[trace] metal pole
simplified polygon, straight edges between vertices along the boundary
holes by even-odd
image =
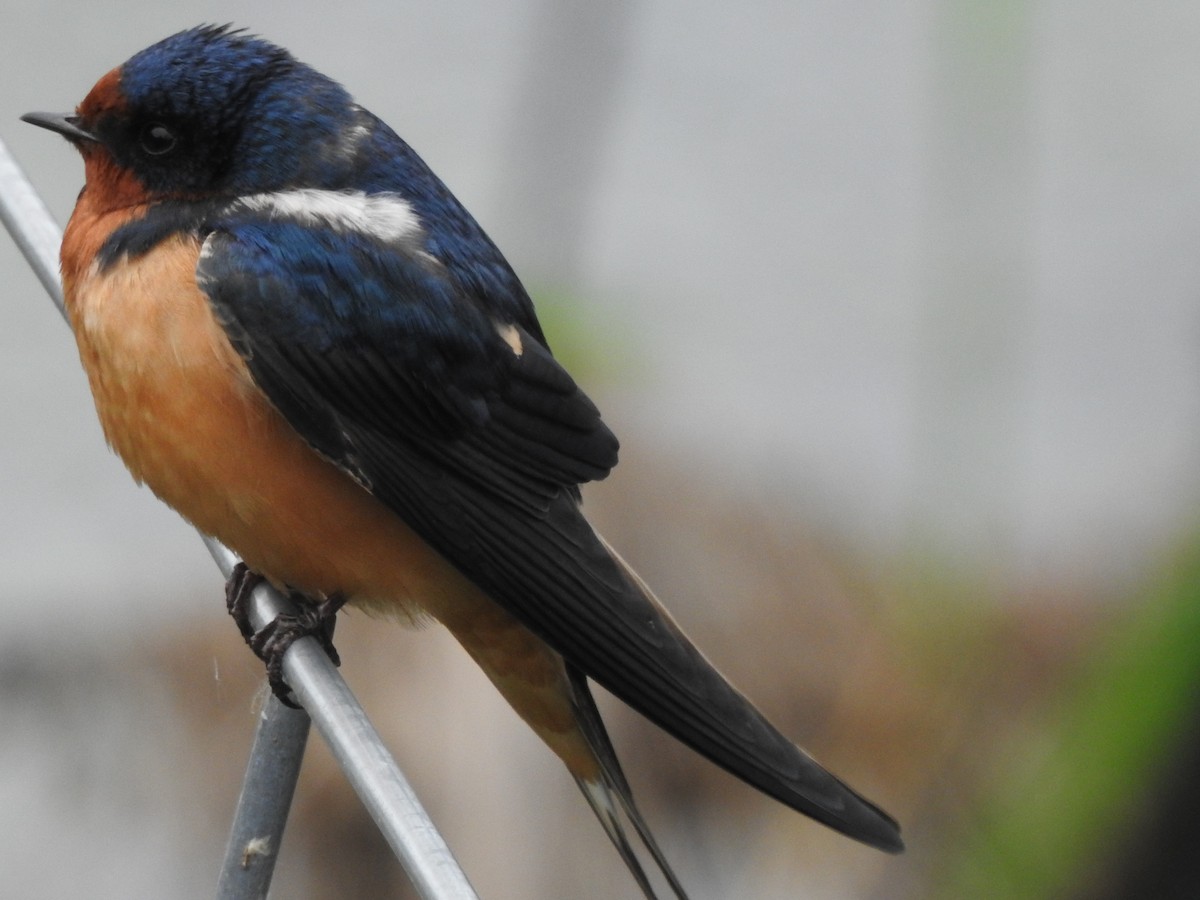
[[[306,745],[310,722],[306,711],[287,708],[273,695],[269,695],[260,717],[229,836],[216,894],[217,900],[257,900],[266,896],[272,879]]]
[[[44,203],[9,152],[5,144],[0,139],[0,219],[64,318],[66,317],[59,273],[58,249],[62,239],[62,233]]]
[[[477,896],[451,852],[351,691],[320,645],[312,638],[301,638],[290,647],[283,660],[284,679],[319,730],[337,762],[404,867],[419,895],[427,900],[477,900]],[[252,593],[250,615],[253,626],[258,630],[280,615],[296,611],[291,601],[264,583]],[[226,578],[238,560],[234,554],[214,539],[201,536]],[[231,835],[229,863],[231,858],[239,860],[241,852]],[[282,712],[287,708],[275,703]]]
[[[460,867],[343,679],[314,639],[306,637],[293,643],[282,661],[285,679],[330,746],[334,756],[407,871],[420,896],[428,900],[479,900]],[[250,879],[223,872],[221,891],[229,884],[228,898],[265,895],[286,817],[307,731],[306,715],[292,713],[272,698],[260,720],[226,860],[240,867],[244,859],[267,878],[253,889]],[[56,257],[62,235],[37,193],[0,139],[0,218],[59,309],[64,311]],[[252,595],[251,619],[256,629],[293,608],[289,600],[263,584]],[[237,561],[236,556],[213,538],[201,536],[226,578]],[[264,852],[271,862],[262,866],[252,865]],[[280,742],[287,743],[286,758],[280,766]]]
[[[287,707],[268,691],[266,702],[260,716],[231,827],[216,893],[217,900],[259,900],[266,897],[271,883],[299,774],[309,733],[310,718],[306,711]],[[226,580],[238,561],[234,554],[214,539],[200,535]],[[264,613],[256,599],[252,597],[251,616],[256,629],[264,624]]]

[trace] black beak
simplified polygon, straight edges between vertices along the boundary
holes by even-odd
[[[75,115],[38,112],[31,112],[20,117],[22,121],[59,133],[74,143],[83,142],[94,142],[98,139],[91,133],[79,126],[79,118]]]

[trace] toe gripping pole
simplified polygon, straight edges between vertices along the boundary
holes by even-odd
[[[219,900],[266,897],[306,744],[310,717],[424,900],[477,900],[477,895],[352,693],[316,640],[307,636],[294,642],[283,658],[283,675],[303,710],[292,710],[270,695],[260,716],[216,893]],[[65,315],[57,258],[62,233],[28,180],[0,140],[0,218],[58,308]],[[252,594],[250,613],[252,624],[258,630],[280,614],[296,611],[290,601],[263,583]],[[238,561],[236,556],[213,538],[201,536],[226,579]]]

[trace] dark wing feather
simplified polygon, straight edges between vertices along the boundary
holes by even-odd
[[[254,223],[241,229],[235,225],[208,235],[197,278],[255,379],[288,420],[320,452],[368,483],[409,477],[390,448],[401,445],[431,456],[453,471],[526,511],[542,511],[561,492],[576,493],[578,483],[605,477],[616,462],[618,445],[596,408],[538,339],[520,324],[494,319],[431,263],[360,237],[310,231],[283,223]],[[343,276],[323,261],[347,255],[347,244],[353,248],[354,274]],[[375,447],[370,476],[360,465],[362,440]],[[514,353],[499,328],[511,328],[521,341],[522,353]]]
[[[520,329],[525,352],[515,356],[483,312],[485,301],[455,293],[438,271],[390,250],[385,260],[361,253],[354,282],[313,279],[293,252],[285,262],[268,258],[287,234],[251,243],[233,231],[210,236],[198,276],[259,385],[298,431],[318,450],[352,473],[444,556],[577,668],[699,752],[773,797],[855,838],[891,851],[901,847],[896,823],[798,750],[712,668],[635,576],[591,529],[578,508],[577,483],[603,476],[615,462],[616,443],[591,403],[533,334],[537,324]],[[306,325],[314,308],[323,311],[317,327]],[[382,301],[387,309],[353,309]]]

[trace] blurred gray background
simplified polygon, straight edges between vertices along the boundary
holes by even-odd
[[[286,2],[168,3],[0,4],[0,134],[64,223],[83,174],[66,143],[16,121],[23,111],[71,109],[100,75],[145,45],[193,23],[236,21],[339,80],[414,146],[483,223],[545,309],[551,342],[601,405],[623,442],[623,467],[588,497],[604,527],[724,666],[777,683],[776,659],[819,652],[779,636],[768,653],[743,623],[776,615],[734,575],[809,556],[818,562],[779,569],[809,594],[905,610],[886,573],[916,567],[967,580],[993,610],[1011,606],[1093,622],[1126,604],[1195,524],[1200,482],[1200,304],[1200,7],[1193,3],[744,2]],[[0,443],[0,860],[5,896],[200,897],[210,894],[250,727],[254,665],[223,614],[219,576],[189,528],[131,480],[103,444],[69,334],[9,241],[0,239],[0,402],[6,429]],[[408,735],[437,734],[439,759],[458,758],[484,786],[443,800],[447,776],[430,767],[426,787],[454,824],[450,839],[485,897],[634,896],[565,775],[542,791],[555,761],[508,722],[509,714],[441,637],[355,623],[342,653],[382,659],[368,681],[386,696],[372,712]],[[894,862],[855,848],[789,870],[795,846],[842,847],[789,817],[790,844],[766,850],[766,802],[737,817],[713,814],[711,839],[669,826],[667,845],[697,896],[931,896],[943,832],[921,812],[935,774],[890,781],[888,753],[949,760],[946,732],[926,723],[900,748],[850,727],[841,739],[857,753],[828,761],[916,829],[914,852]],[[826,689],[896,707],[891,676],[839,669]],[[278,896],[369,896],[377,887],[322,886],[297,851]],[[830,719],[801,710],[791,733],[812,745]],[[548,874],[549,860],[567,858],[565,830],[584,847],[564,874]],[[432,685],[417,664],[430,650],[452,668]],[[233,716],[234,743],[212,740],[208,716]],[[796,604],[795,642],[816,639]],[[617,739],[633,771],[644,753]],[[852,621],[838,633],[854,647],[862,628]],[[712,551],[737,558],[705,574]],[[709,589],[717,612],[691,603]],[[897,646],[885,627],[872,646]],[[503,738],[478,738],[484,721]]]

